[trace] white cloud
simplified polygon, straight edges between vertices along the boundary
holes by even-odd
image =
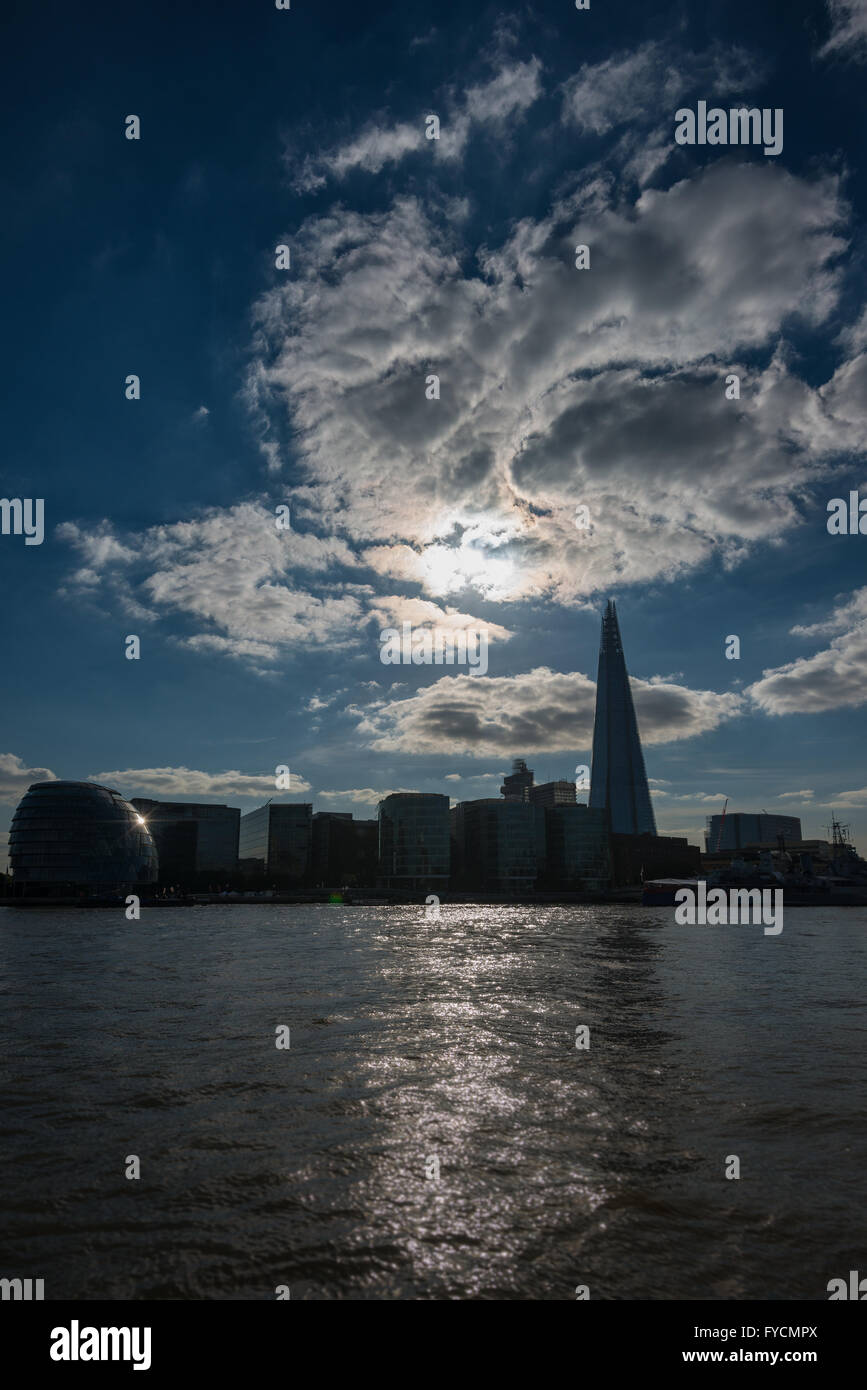
[[[824,807],[843,809],[858,809],[867,806],[867,787],[859,789],[841,792],[831,799],[817,804]]]
[[[831,31],[828,39],[819,51],[821,56],[838,55],[842,53],[854,59],[862,59],[867,57],[867,0],[827,0],[827,5],[831,19]]]
[[[315,155],[308,155],[293,176],[294,187],[301,193],[318,191],[331,179],[342,180],[354,169],[377,175],[388,165],[397,164],[409,154],[427,149],[437,160],[456,161],[462,157],[474,125],[504,131],[508,122],[524,114],[541,94],[541,63],[533,57],[526,62],[506,60],[491,80],[468,88],[462,98],[448,97],[442,106],[434,99],[411,121],[389,124],[383,113],[370,121],[354,136],[343,144]],[[427,139],[425,123],[427,115],[438,115],[441,126],[439,140]],[[286,163],[294,169],[296,152],[291,148],[286,151]]]
[[[47,768],[29,766],[17,754],[0,754],[0,803],[16,805],[32,783],[57,780],[56,774]]]
[[[799,658],[780,667],[765,670],[760,679],[744,691],[763,711],[774,715],[823,712],[838,708],[862,706],[867,700],[867,587],[854,592],[850,598],[839,604],[824,621],[791,629],[794,635],[807,638],[835,635],[829,645],[812,656]]]
[[[366,564],[439,598],[469,586],[493,601],[542,596],[577,604],[609,586],[680,577],[718,554],[727,564],[800,524],[803,492],[843,450],[865,447],[856,380],[843,368],[819,391],[792,375],[781,334],[790,317],[816,328],[837,305],[844,207],[835,177],[801,180],[777,166],[721,161],[665,191],[645,191],[632,206],[612,202],[602,183],[556,205],[545,219],[519,222],[502,248],[480,252],[480,274],[465,270],[455,233],[415,198],[398,198],[386,212],[330,214],[308,220],[299,232],[299,273],[263,297],[258,310],[257,360],[249,382],[250,406],[266,417],[284,403],[305,474],[305,504],[327,529],[351,537]],[[591,272],[575,272],[572,253],[579,238],[595,248]],[[724,398],[724,376],[739,371],[743,396],[737,406]],[[441,399],[427,401],[423,384],[429,371],[441,376]],[[739,354],[761,350],[770,356],[765,367],[744,367]],[[581,533],[574,524],[577,504],[589,506],[593,527]]]
[[[275,661],[284,650],[324,646],[330,649],[368,643],[371,654],[379,653],[377,627],[399,626],[403,621],[434,630],[486,629],[490,640],[506,641],[512,634],[503,626],[426,600],[398,595],[377,596],[371,585],[331,580],[325,570],[357,568],[363,563],[343,538],[302,531],[277,532],[272,511],[259,504],[243,503],[227,509],[209,509],[198,520],[151,528],[122,546],[103,523],[93,535],[70,523],[63,536],[92,560],[85,581],[80,570],[69,583],[92,594],[103,581],[110,581],[125,612],[148,621],[167,613],[181,614],[207,629],[172,639],[195,651],[213,652],[257,663]]]
[[[380,790],[369,788],[341,790],[324,790],[318,793],[318,801],[334,801],[369,806],[376,805],[387,796],[397,792],[413,792],[417,790],[413,788],[397,788]]]
[[[236,770],[213,773],[182,767],[164,767],[107,771],[91,775],[88,780],[120,789],[125,797],[138,796],[186,801],[227,797],[271,797],[282,800],[311,790],[311,784],[292,769],[290,787],[281,793],[276,788],[275,773],[261,774],[246,774]]]
[[[390,595],[370,600],[370,615],[383,628],[400,628],[403,622],[409,622],[416,630],[429,630],[435,635],[485,631],[488,641],[507,641],[513,635],[509,630],[493,622],[479,619],[450,607],[442,608],[437,604],[421,599]]]
[[[586,750],[591,746],[595,701],[595,684],[581,673],[559,673],[544,667],[513,677],[445,676],[407,698],[380,702],[360,712],[358,729],[375,751],[484,756],[501,754],[504,746],[522,754]],[[643,742],[646,746],[696,736],[739,714],[742,706],[741,697],[633,679],[632,689]]]
[[[318,576],[331,567],[358,565],[345,540],[302,532],[278,532],[273,512],[255,503],[241,503],[228,509],[210,509],[196,520],[155,527],[122,545],[113,538],[104,523],[94,537],[71,524],[62,528],[64,536],[91,559],[92,566],[101,566],[97,578],[109,578],[127,610],[138,595],[147,601],[149,614],[176,612],[206,625],[206,630],[181,639],[190,648],[265,661],[274,660],[286,646],[324,645],[339,646],[354,642],[365,608],[353,586],[324,583],[320,594],[312,592]],[[306,584],[290,578],[296,572],[304,573]]]
[[[667,40],[646,42],[633,50],[593,64],[583,64],[577,74],[562,84],[562,123],[599,138],[621,129],[622,133],[596,168],[610,176],[633,181],[640,187],[650,181],[677,150],[672,135],[674,115],[678,106],[697,89],[710,98],[718,95],[725,100],[747,92],[761,80],[762,72],[754,57],[739,48],[715,44],[703,53],[688,53]]]

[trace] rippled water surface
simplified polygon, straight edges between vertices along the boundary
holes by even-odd
[[[676,928],[672,908],[443,906],[440,921],[427,921],[421,908],[228,906],[145,910],[138,924],[110,911],[0,911],[3,1139],[1,1276],[45,1277],[47,1298],[273,1299],[276,1285],[290,1285],[292,1299],[562,1299],[586,1283],[592,1298],[825,1298],[828,1279],[867,1268],[867,1017],[867,910],[789,910],[781,937],[764,937],[760,927]],[[590,1051],[575,1050],[576,1026],[590,1027]],[[125,1178],[126,1157],[141,1158],[141,1180]],[[278,1024],[291,1029],[290,1050],[274,1047]],[[740,1158],[740,1181],[723,1176],[729,1154]],[[440,1160],[439,1181],[424,1175],[433,1158]]]

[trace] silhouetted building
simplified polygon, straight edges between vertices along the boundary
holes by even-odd
[[[133,798],[131,804],[145,820],[157,846],[160,862],[160,881],[164,884],[185,883],[202,874],[232,874],[237,868],[239,836],[240,809],[219,804],[164,801],[145,798]]]
[[[540,863],[540,887],[578,891],[601,892],[609,888],[612,875],[607,811],[576,804],[561,804],[545,807],[544,812],[544,857]]]
[[[511,774],[505,776],[501,789],[501,795],[508,800],[527,802],[530,798],[530,790],[534,783],[534,773],[522,758],[514,758],[513,763],[513,769]]]
[[[802,837],[801,822],[798,817],[763,813],[732,813],[708,817],[705,839],[707,852],[714,852],[738,849],[765,842],[777,843],[779,835],[783,835],[786,841],[800,841]]]
[[[608,810],[611,831],[621,834],[657,834],[628,674],[625,662],[614,601],[609,601],[602,622],[602,633],[599,657],[593,742],[590,808]]]
[[[15,811],[9,834],[9,854],[14,896],[55,896],[132,891],[157,882],[158,860],[156,846],[141,816],[118,792],[90,782],[56,781],[31,784]]]
[[[544,827],[544,811],[529,802],[511,798],[486,798],[457,804],[451,813],[456,862],[454,877],[456,885],[469,890],[490,891],[500,894],[532,892],[536,882],[539,855],[543,847]]]
[[[418,892],[422,891],[441,892],[448,889],[450,872],[450,842],[449,797],[442,794],[394,793],[385,798],[378,806],[379,848],[379,882],[383,888],[395,891]]]
[[[699,846],[690,845],[685,838],[645,834],[633,835],[612,833],[610,837],[613,885],[620,887],[639,884],[644,879],[699,877],[701,857]]]
[[[575,782],[562,779],[529,787],[529,799],[532,804],[543,807],[551,807],[563,805],[575,805],[577,800]]]
[[[378,842],[378,825],[376,820],[354,820],[350,813],[317,812],[312,816],[312,864],[311,875],[314,886],[321,888],[337,888],[375,885],[377,872]]]
[[[275,803],[271,802],[241,817],[240,824],[239,857],[243,860],[260,862],[262,874],[273,879],[283,879],[299,884],[306,879],[310,870],[312,842],[312,805],[308,803]]]

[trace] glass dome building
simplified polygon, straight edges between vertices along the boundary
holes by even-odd
[[[119,892],[155,883],[158,875],[158,857],[154,842],[142,817],[117,792],[93,783],[58,781],[32,783],[16,809],[9,833],[9,856],[14,896],[27,896]]]

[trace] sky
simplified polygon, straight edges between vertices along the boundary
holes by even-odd
[[[867,0],[653,4],[548,0],[534,4],[265,2],[73,7],[51,2],[7,7],[3,88],[4,437],[0,497],[44,500],[44,542],[0,534],[3,640],[0,692],[0,840],[31,781],[91,778],[131,796],[227,802],[248,811],[272,796],[369,818],[390,790],[445,791],[455,800],[494,795],[517,755],[545,782],[589,763],[601,610],[616,599],[659,831],[702,842],[706,816],[728,809],[801,815],[805,835],[823,837],[834,814],[867,852],[867,535],[829,534],[829,502],[867,494]],[[676,112],[699,105],[782,111],[783,148],[676,143]],[[404,623],[433,632],[486,629],[489,669],[383,664],[381,632]],[[276,768],[291,768],[290,791],[275,791]]]

